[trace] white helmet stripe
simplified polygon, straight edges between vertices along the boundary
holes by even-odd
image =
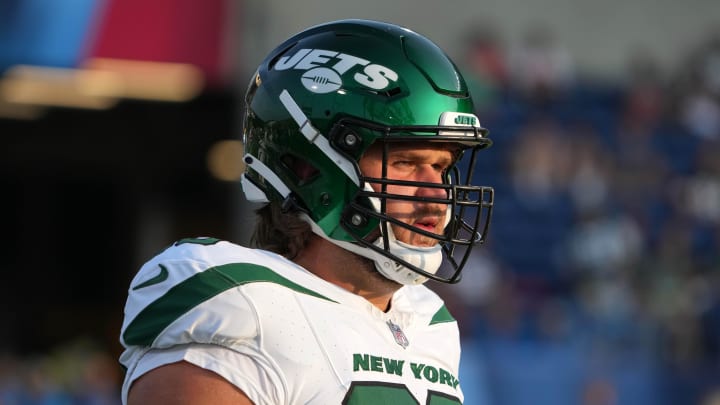
[[[318,129],[314,128],[306,116],[286,89],[284,89],[279,96],[280,100],[288,112],[299,126],[300,130],[307,139],[315,145],[343,171],[355,184],[359,186],[360,182],[354,166],[351,162],[331,147],[328,140],[319,133]]]
[[[248,166],[254,170],[275,188],[278,193],[285,199],[290,194],[290,190],[278,176],[267,166],[260,160],[248,153],[244,155],[243,159],[247,166]]]

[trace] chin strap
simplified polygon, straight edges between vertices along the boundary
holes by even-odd
[[[402,242],[396,239],[391,226],[388,226],[388,238],[389,252],[411,264],[431,274],[435,274],[443,261],[442,248],[440,244],[430,247],[424,247],[416,246]],[[375,260],[375,266],[378,271],[386,277],[401,284],[408,285],[422,284],[428,279],[417,273],[398,263],[380,255],[386,259],[381,263]],[[374,243],[377,247],[384,248],[383,237],[381,235]]]
[[[380,253],[368,248],[363,247],[351,242],[339,241],[328,237],[319,226],[307,214],[301,213],[300,217],[311,226],[313,233],[341,248],[369,259],[374,263],[376,270],[389,279],[403,285],[417,285],[426,282],[427,278],[411,270]],[[429,247],[422,247],[410,245],[396,240],[391,228],[388,226],[389,252],[430,273],[435,273],[439,268],[442,262],[442,249],[440,245]],[[383,249],[383,237],[381,236],[373,243]]]

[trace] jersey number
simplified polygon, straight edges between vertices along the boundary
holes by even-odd
[[[353,382],[342,403],[344,405],[380,405],[384,404],[391,405],[419,405],[419,403],[404,385],[374,382]],[[455,405],[462,404],[459,399],[439,392],[429,391],[426,405]]]

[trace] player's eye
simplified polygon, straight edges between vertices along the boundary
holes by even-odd
[[[390,163],[393,168],[406,170],[410,168],[416,164],[413,161],[405,159],[396,159],[398,160],[394,160]]]

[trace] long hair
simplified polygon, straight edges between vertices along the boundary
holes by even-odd
[[[257,215],[257,223],[253,234],[251,240],[252,245],[281,255],[291,260],[302,250],[313,233],[309,224],[300,218],[296,210],[283,210],[279,202],[272,202],[255,211]]]

